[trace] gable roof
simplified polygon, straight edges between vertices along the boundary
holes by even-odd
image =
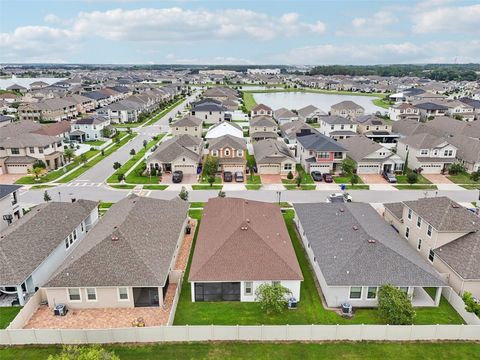
[[[358,162],[362,161],[365,157],[381,149],[385,149],[385,152],[390,152],[390,150],[385,148],[381,145],[374,141],[362,135],[354,136],[344,139],[337,140],[339,141],[337,142],[348,150],[348,156],[355,161]]]
[[[166,163],[171,162],[182,156],[187,157],[197,162],[201,160],[202,147],[200,146],[202,143],[202,139],[197,138],[187,134],[183,134],[164,141],[160,143],[157,149],[149,156],[147,160],[154,159]],[[189,149],[196,146],[197,146],[199,151],[195,152]]]
[[[4,198],[22,187],[21,185],[20,185],[1,184],[0,185],[0,200]]]
[[[188,203],[177,198],[173,200],[163,200],[131,195],[113,205],[88,234],[72,252],[65,262],[49,280],[45,286],[50,287],[114,286],[164,286],[179,239],[183,234],[182,230],[187,216]]]
[[[297,114],[296,114],[290,110],[285,108],[280,108],[274,111],[274,116],[276,119],[281,118],[292,118],[297,117]]]
[[[88,200],[78,200],[74,203],[62,202],[50,202],[35,206],[31,210],[0,233],[0,284],[13,286],[21,283],[51,254],[54,249],[63,244],[64,239],[68,237],[81,222],[86,219],[98,204]]]
[[[266,139],[258,141],[253,144],[255,159],[257,164],[266,163],[279,163],[287,159],[294,161],[296,160],[288,147],[285,142],[272,139]]]
[[[75,121],[75,124],[83,125],[87,125],[100,124],[108,121],[108,119],[102,116],[98,115],[90,115],[90,116],[79,119]]]
[[[315,113],[317,113],[321,115],[327,115],[327,113],[322,110],[318,108],[313,105],[309,105],[297,110],[298,115],[303,117],[307,117],[312,114]]]
[[[210,140],[209,141],[209,150],[216,150],[228,147],[232,148],[236,150],[241,149],[245,150],[247,147],[245,139],[240,138],[230,135],[224,135]]]
[[[250,110],[253,111],[258,111],[263,110],[271,112],[273,110],[270,107],[264,104],[259,104],[257,105]]]
[[[342,101],[336,104],[331,105],[331,109],[338,110],[346,109],[349,110],[355,110],[360,109],[364,110],[365,109],[361,106],[352,101],[346,100],[347,101]]]
[[[208,281],[303,280],[303,276],[296,257],[288,232],[279,207],[275,204],[261,202],[235,198],[211,198],[204,207],[203,216],[199,230],[189,276],[189,281]]]
[[[70,132],[71,128],[70,122],[66,120],[62,120],[62,121],[46,125],[43,125],[41,129],[35,131],[35,133],[44,135],[53,136],[57,136],[66,133]]]
[[[243,138],[243,128],[240,126],[238,124],[226,121],[221,122],[211,126],[208,130],[205,136],[206,139],[210,139],[215,138],[226,135],[231,135],[239,138]]]
[[[253,117],[250,121],[250,126],[269,126],[267,127],[277,126],[277,124],[273,119],[273,118],[269,116],[265,116],[261,115],[262,116],[257,116]]]
[[[177,126],[184,127],[197,127],[202,125],[203,122],[204,121],[192,115],[188,115],[184,117],[183,118],[176,121],[170,125],[173,127]]]
[[[457,157],[463,160],[474,164],[480,161],[480,140],[472,138],[462,135],[456,135],[448,138],[449,143],[456,147],[457,147]]]
[[[344,117],[336,115],[332,115],[330,116],[326,116],[322,117],[322,121],[326,122],[328,124],[356,124],[353,121]]]
[[[316,260],[326,281],[328,286],[377,286],[388,283],[397,286],[446,286],[434,268],[391,228],[369,204],[359,203],[340,204],[336,203],[311,203],[307,204],[293,204],[311,248],[315,254]],[[357,230],[353,229],[356,224]]]
[[[339,143],[331,138],[317,132],[313,132],[307,135],[297,134],[297,140],[304,148],[308,150],[321,151],[327,151],[344,152],[348,150]]]
[[[445,139],[426,133],[419,133],[421,134],[416,134],[400,139],[399,141],[412,147],[416,149],[429,149],[443,146],[449,143]]]

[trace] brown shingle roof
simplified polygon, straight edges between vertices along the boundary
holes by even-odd
[[[304,280],[286,227],[279,207],[275,204],[234,198],[212,198],[205,206],[196,244],[189,277],[189,281],[227,281],[258,280]]]

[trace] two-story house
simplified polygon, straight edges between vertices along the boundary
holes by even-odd
[[[334,116],[323,116],[319,122],[320,126],[318,130],[324,135],[332,138],[336,140],[348,138],[357,135],[357,123],[356,123],[348,118],[336,115]]]
[[[272,117],[266,116],[254,116],[250,121],[249,134],[252,141],[257,141],[266,139],[270,138],[275,140],[278,136],[278,124],[274,121]]]
[[[321,118],[328,115],[327,113],[320,109],[312,105],[307,105],[297,111],[299,119],[300,120],[307,123],[319,123]]]
[[[264,104],[259,104],[254,107],[251,110],[250,114],[252,118],[258,116],[268,116],[273,117],[273,109]]]
[[[290,172],[295,172],[296,160],[293,154],[285,143],[286,142],[270,139],[258,141],[253,144],[254,155],[259,175],[260,174],[286,175]]]
[[[65,98],[53,98],[31,103],[20,105],[18,109],[18,116],[20,120],[43,121],[54,121],[58,122],[64,120],[75,118],[78,114],[77,103],[71,99]]]
[[[190,115],[194,116],[200,119],[202,119],[205,124],[214,124],[222,122],[225,120],[225,116],[228,109],[224,106],[216,102],[218,101],[212,101],[206,102],[199,103],[193,106],[190,110]]]
[[[177,136],[185,134],[200,138],[202,137],[202,130],[203,120],[195,116],[188,115],[176,121],[170,125],[171,131],[174,136]]]
[[[439,273],[443,275],[449,285],[461,296],[466,290],[480,299],[480,245],[480,224],[478,216],[474,214],[459,204],[446,197],[433,197],[398,203],[385,204],[384,217],[412,247],[416,249],[423,258],[427,259]]]
[[[394,146],[400,136],[401,135],[393,133],[392,129],[392,125],[388,123],[383,119],[375,115],[365,115],[358,117],[354,120],[357,124],[357,132],[377,142],[385,144],[390,144],[390,146]]]
[[[19,219],[23,214],[18,201],[19,196],[18,192],[22,185],[6,185],[0,184],[0,232],[6,228],[15,221]]]
[[[473,106],[458,100],[446,100],[441,103],[448,107],[446,113],[450,116],[456,118],[460,118],[461,120],[470,122],[475,120],[475,114]]]
[[[76,120],[72,127],[73,130],[70,134],[70,138],[77,141],[82,142],[87,141],[91,141],[104,138],[103,133],[105,128],[110,128],[110,120],[102,116],[96,115],[92,115],[90,116]]]
[[[245,140],[231,135],[225,135],[208,140],[208,147],[209,155],[219,158],[219,167],[222,172],[227,171],[234,173],[238,171],[245,172],[247,147]]]
[[[297,135],[297,156],[302,166],[307,172],[318,171],[322,173],[337,173],[341,171],[341,163],[346,157],[347,149],[336,141],[329,137],[312,130],[306,129],[302,129]]]
[[[286,123],[296,121],[298,120],[298,115],[296,114],[292,111],[288,109],[284,108],[280,108],[280,109],[275,110],[273,116],[280,126]]]
[[[353,119],[359,116],[364,115],[365,109],[361,106],[352,101],[342,101],[342,102],[332,105],[330,111],[330,115],[335,115],[347,118]]]
[[[420,134],[416,134],[399,139],[397,145],[397,153],[404,161],[408,161],[408,166],[412,169],[422,169],[421,172],[428,174],[438,174],[445,173],[447,170],[449,165],[455,162],[456,156],[457,148],[444,139],[427,133],[422,133]]]
[[[389,107],[388,111],[390,120],[397,121],[406,119],[411,120],[420,121],[420,109],[408,103],[400,103],[400,104]]]
[[[419,108],[420,116],[423,119],[429,119],[434,118],[440,116],[445,116],[447,113],[448,107],[444,105],[432,102],[421,102],[419,103],[415,103],[414,105],[418,110]]]

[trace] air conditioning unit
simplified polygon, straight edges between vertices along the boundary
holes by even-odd
[[[57,316],[65,316],[67,314],[68,310],[66,305],[64,304],[59,304],[55,306],[54,311],[54,315]]]

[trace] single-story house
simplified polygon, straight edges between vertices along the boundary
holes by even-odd
[[[289,122],[296,121],[298,120],[298,115],[296,114],[292,111],[288,109],[284,108],[280,108],[280,109],[275,110],[273,116],[276,121],[277,121],[279,125],[282,125]]]
[[[192,302],[207,301],[232,301],[251,302],[256,300],[256,290],[263,283],[278,283],[291,291],[291,295],[298,301],[300,300],[300,287],[303,276],[295,254],[287,228],[278,205],[270,203],[234,198],[218,198],[210,198],[205,206],[202,221],[199,229],[188,280],[191,284]]]

